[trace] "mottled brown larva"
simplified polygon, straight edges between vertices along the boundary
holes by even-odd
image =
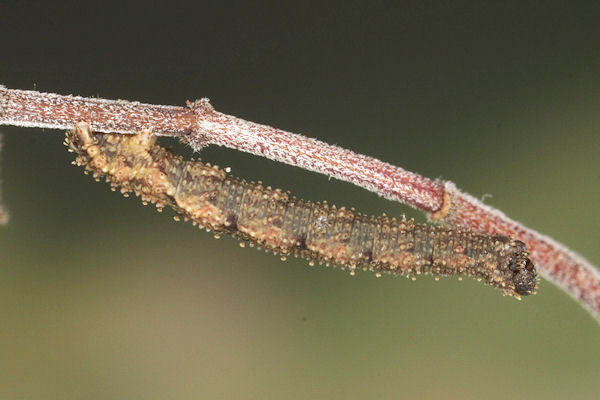
[[[279,253],[284,257],[290,254],[299,255],[310,260],[338,265],[353,272],[358,268],[366,270],[414,276],[419,274],[471,276],[498,288],[505,294],[517,297],[533,293],[537,283],[536,271],[528,256],[524,243],[505,236],[489,236],[476,234],[470,231],[418,224],[402,219],[366,216],[346,209],[297,199],[282,191],[232,177],[218,167],[196,161],[186,161],[156,144],[156,138],[147,130],[137,135],[93,134],[87,124],[79,123],[73,131],[67,132],[66,145],[79,155],[75,162],[90,171],[97,180],[104,175],[114,190],[119,186],[123,195],[133,192],[145,202],[155,203],[158,209],[170,206],[179,214],[205,229],[230,233],[243,241]]]

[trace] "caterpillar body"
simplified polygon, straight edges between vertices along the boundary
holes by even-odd
[[[67,132],[65,144],[77,154],[76,163],[92,173],[97,180],[104,175],[114,190],[119,186],[124,195],[134,192],[146,203],[155,203],[158,210],[170,206],[179,214],[203,228],[219,233],[229,233],[245,242],[285,256],[294,255],[309,258],[311,266],[315,261],[338,265],[353,272],[358,268],[383,273],[401,274],[413,277],[420,274],[432,274],[436,276],[471,276],[500,289],[503,294],[517,297],[533,293],[537,284],[536,272],[523,242],[499,235],[490,236],[477,234],[470,231],[415,223],[411,220],[367,216],[342,208],[298,199],[279,189],[274,189],[233,177],[218,167],[196,161],[186,161],[156,143],[156,139],[150,131],[143,131],[136,135],[94,134],[86,123],[79,123],[73,131]]]

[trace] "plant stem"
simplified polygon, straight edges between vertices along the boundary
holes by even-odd
[[[78,122],[88,122],[94,131],[133,134],[147,128],[162,136],[179,136],[197,150],[208,144],[216,144],[247,152],[325,174],[363,187],[389,199],[406,203],[427,213],[431,220],[445,222],[457,227],[471,229],[479,233],[509,235],[526,243],[531,252],[531,259],[536,263],[541,274],[559,286],[586,307],[595,318],[600,322],[600,274],[596,268],[555,241],[510,219],[501,212],[460,191],[450,182],[433,181],[376,159],[313,139],[249,121],[215,111],[206,98],[189,104],[189,108],[146,104],[119,100],[97,99],[9,89],[0,86],[0,124],[61,129],[71,129]]]
[[[167,136],[180,136],[192,133],[195,128],[196,118],[193,111],[184,107],[153,105],[121,100],[110,100],[61,95],[22,90],[12,90],[0,85],[0,124],[28,127],[35,127],[59,129],[72,129],[75,123],[84,121],[90,124],[94,131],[108,133],[112,132],[127,134],[134,134],[145,128],[152,128],[155,134]]]

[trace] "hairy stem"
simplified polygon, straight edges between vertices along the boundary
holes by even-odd
[[[218,144],[308,169],[356,184],[389,199],[406,203],[427,213],[432,220],[446,222],[455,226],[471,229],[479,233],[509,235],[525,242],[530,250],[532,260],[537,264],[542,275],[557,284],[589,310],[594,317],[600,321],[600,274],[595,267],[553,240],[515,222],[499,211],[460,191],[450,182],[433,181],[413,173],[372,158],[296,134],[248,121],[215,111],[205,99],[188,104],[189,108],[146,104],[135,102],[79,97],[9,89],[0,86],[0,124],[63,129],[71,129],[78,122],[87,122],[94,131],[135,134],[143,129],[150,129],[157,135],[181,137],[196,149],[211,144]]]

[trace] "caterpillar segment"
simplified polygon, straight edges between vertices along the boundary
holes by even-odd
[[[119,189],[125,195],[133,192],[145,203],[154,203],[159,211],[168,206],[177,213],[208,231],[231,234],[245,243],[280,254],[284,260],[289,254],[307,258],[312,266],[316,262],[337,265],[354,273],[355,269],[371,270],[377,274],[386,273],[400,274],[412,277],[422,274],[430,274],[436,276],[470,276],[497,288],[505,295],[517,297],[534,293],[537,285],[537,274],[523,242],[499,235],[491,236],[477,234],[470,231],[415,223],[411,220],[368,216],[347,209],[298,199],[283,191],[230,176],[220,168],[194,160],[186,161],[156,143],[156,137],[148,130],[135,135],[107,134],[94,134],[86,123],[79,123],[74,130],[67,132],[65,144],[77,155],[75,163],[86,168],[98,180],[104,176],[114,190]]]

